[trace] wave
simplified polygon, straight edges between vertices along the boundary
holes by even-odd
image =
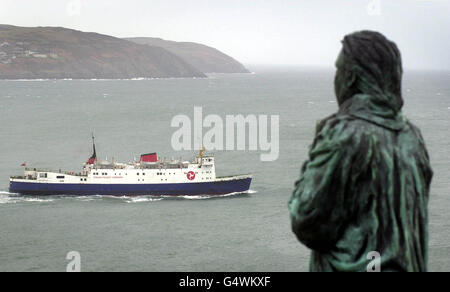
[[[177,200],[181,199],[192,200],[199,200],[219,198],[229,197],[241,195],[254,194],[258,192],[254,190],[251,190],[243,192],[235,192],[226,194],[216,195],[210,195],[206,194],[202,195],[150,195],[130,196],[124,195],[126,196],[101,195],[81,196],[75,197],[71,197],[81,201],[107,200],[117,200],[122,201],[126,203],[134,203],[155,202],[163,200],[168,200],[172,199]]]
[[[145,197],[133,197],[126,200],[124,201],[127,203],[138,203],[149,202],[160,201],[164,199],[164,198]]]
[[[46,202],[44,203],[50,202],[52,202],[56,199],[52,198],[47,198],[32,196],[21,196],[17,194],[8,192],[0,191],[0,204],[7,204],[28,203],[41,203]]]
[[[181,198],[191,200],[200,200],[207,199],[222,198],[236,196],[250,194],[258,193],[254,190],[248,190],[250,191],[240,192],[235,192],[226,194],[218,195],[194,195],[178,196]]]
[[[53,202],[56,200],[73,200],[83,202],[97,201],[114,200],[122,201],[126,203],[138,203],[155,202],[167,199],[175,199],[198,200],[221,198],[258,193],[254,190],[250,190],[245,192],[236,192],[219,195],[210,195],[206,194],[202,195],[177,195],[179,196],[169,195],[157,196],[153,195],[131,196],[123,196],[101,195],[77,196],[64,195],[54,196],[22,196],[18,194],[5,191],[0,191],[0,204],[19,203],[44,203]]]

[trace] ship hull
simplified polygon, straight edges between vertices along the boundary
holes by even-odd
[[[171,195],[175,196],[188,195],[219,195],[245,192],[249,190],[252,177],[245,177],[243,178],[230,178],[210,182],[190,183],[176,183],[154,184],[80,184],[58,183],[46,183],[31,181],[25,181],[11,180],[9,191],[12,193],[17,193],[27,195],[74,195],[78,196],[91,195],[135,196],[144,195],[153,195],[157,196],[162,195]]]

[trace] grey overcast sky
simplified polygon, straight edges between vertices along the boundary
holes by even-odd
[[[0,0],[0,23],[22,26],[61,26],[86,31],[92,31],[120,37],[142,36],[155,37],[178,41],[190,41],[203,43],[219,49],[246,64],[274,64],[312,66],[332,66],[340,48],[340,41],[345,34],[364,29],[378,30],[397,43],[402,53],[404,66],[411,69],[427,69],[450,70],[450,0],[150,0],[144,1],[126,0]]]

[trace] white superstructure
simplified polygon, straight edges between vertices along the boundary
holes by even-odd
[[[59,172],[29,168],[25,168],[25,180],[33,180],[44,183],[63,183],[100,184],[152,184],[175,183],[206,182],[212,182],[216,180],[215,165],[214,157],[211,155],[204,155],[202,149],[199,154],[193,161],[171,160],[170,161],[160,160],[153,162],[136,161],[131,163],[121,163],[95,160],[93,164],[85,163],[81,173],[67,172]]]

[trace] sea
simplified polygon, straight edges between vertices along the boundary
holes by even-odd
[[[228,272],[309,271],[310,250],[298,242],[291,230],[287,203],[313,138],[316,122],[337,111],[333,88],[334,70],[326,68],[268,67],[253,66],[251,74],[210,74],[206,79],[68,80],[40,80],[0,81],[0,271],[66,271],[71,261],[68,252],[78,252],[81,271],[222,271]],[[217,175],[252,173],[251,192],[218,197],[198,196],[193,197],[63,196],[20,196],[8,192],[9,176],[23,174],[22,162],[28,166],[78,172],[92,153],[91,133],[95,133],[98,158],[119,161],[131,161],[143,153],[157,152],[160,157],[192,159],[194,151],[174,151],[170,138],[178,128],[170,126],[175,115],[185,115],[193,119],[195,107],[202,107],[203,116],[211,114],[224,118],[228,115],[279,115],[279,158],[273,161],[261,161],[262,150],[212,151],[216,158]],[[434,172],[429,205],[429,271],[450,271],[450,72],[405,70],[403,85],[404,114],[421,129],[429,151]]]

